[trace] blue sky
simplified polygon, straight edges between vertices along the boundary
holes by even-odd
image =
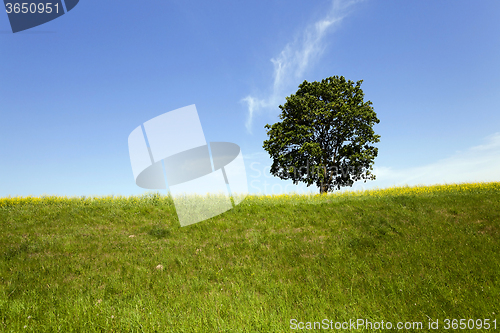
[[[0,16],[0,196],[55,195],[138,195],[148,191],[135,185],[128,150],[127,137],[137,126],[161,114],[192,104],[196,105],[207,141],[236,142],[243,150],[250,193],[317,192],[315,187],[295,186],[271,176],[268,172],[271,161],[261,145],[267,137],[264,125],[279,121],[279,106],[304,80],[317,81],[336,75],[355,81],[362,80],[366,100],[371,100],[380,122],[373,128],[381,137],[374,166],[375,181],[357,182],[349,191],[397,185],[436,184],[500,180],[500,38],[500,1],[374,1],[301,1],[279,0],[257,1],[105,1],[88,0],[80,2],[70,13],[38,27],[12,34],[6,13]]]

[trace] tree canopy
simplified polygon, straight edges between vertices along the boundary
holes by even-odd
[[[364,94],[360,86],[363,80],[356,82],[348,81],[342,76],[333,76],[318,82],[303,82],[296,93],[286,98],[286,104],[278,106],[282,111],[279,117],[282,121],[265,126],[269,139],[264,141],[263,147],[270,155],[273,160],[270,173],[283,179],[292,179],[295,185],[302,181],[308,185],[316,184],[320,189],[320,194],[347,186],[352,186],[356,180],[375,180],[375,175],[370,172],[373,168],[373,162],[378,153],[378,149],[370,145],[379,141],[380,135],[376,135],[372,127],[379,121],[370,101],[364,102]]]

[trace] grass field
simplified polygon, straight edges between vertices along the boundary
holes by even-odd
[[[500,182],[389,189],[342,195],[292,196],[249,196],[235,208],[211,219],[181,228],[171,199],[154,194],[141,197],[74,198],[54,197],[0,198],[0,332],[280,332],[305,331],[316,324],[317,331],[357,332],[372,331],[366,322],[390,324],[395,328],[398,322],[405,323],[407,332],[428,331],[429,322],[438,320],[438,331],[445,331],[446,319],[466,319],[468,325],[488,324],[491,332],[500,331]],[[336,326],[348,321],[365,323],[356,330]]]

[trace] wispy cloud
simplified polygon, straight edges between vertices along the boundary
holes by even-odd
[[[353,1],[333,0],[330,8],[327,14],[321,19],[305,28],[304,30],[294,41],[287,44],[277,57],[270,59],[274,67],[274,80],[272,88],[269,94],[265,97],[258,97],[249,95],[241,100],[247,104],[248,110],[247,120],[245,125],[248,131],[251,132],[253,121],[256,114],[262,110],[273,108],[274,109],[281,103],[289,91],[303,81],[302,77],[306,70],[310,68],[323,52],[325,47],[324,38],[327,34],[333,32],[347,14],[347,9],[359,1]]]
[[[422,185],[445,184],[471,182],[479,182],[500,181],[500,131],[486,138],[485,139],[485,144],[469,148],[465,151],[455,153],[449,157],[424,166],[419,166],[403,169],[396,169],[385,167],[378,167],[374,166],[374,174],[377,175],[377,180],[373,181],[374,185],[380,188],[389,187],[395,185],[399,186],[408,185]]]

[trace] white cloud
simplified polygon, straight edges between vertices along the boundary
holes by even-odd
[[[388,167],[374,167],[373,173],[377,176],[376,180],[371,182],[375,186],[382,188],[393,186],[416,185],[450,184],[455,183],[500,181],[500,131],[485,138],[485,144],[469,148],[465,151],[456,153],[447,158],[442,159],[428,165],[420,166],[404,169],[395,169]]]
[[[277,57],[270,59],[274,66],[274,80],[271,92],[266,97],[260,98],[249,95],[241,100],[247,103],[248,109],[248,114],[245,126],[250,133],[255,114],[261,110],[273,108],[274,109],[280,104],[291,89],[296,87],[303,81],[302,77],[305,71],[320,57],[324,50],[325,46],[323,41],[326,34],[332,32],[334,27],[338,25],[347,14],[346,9],[358,1],[351,1],[333,0],[331,7],[326,16],[320,20],[308,26],[296,40],[286,45]]]

